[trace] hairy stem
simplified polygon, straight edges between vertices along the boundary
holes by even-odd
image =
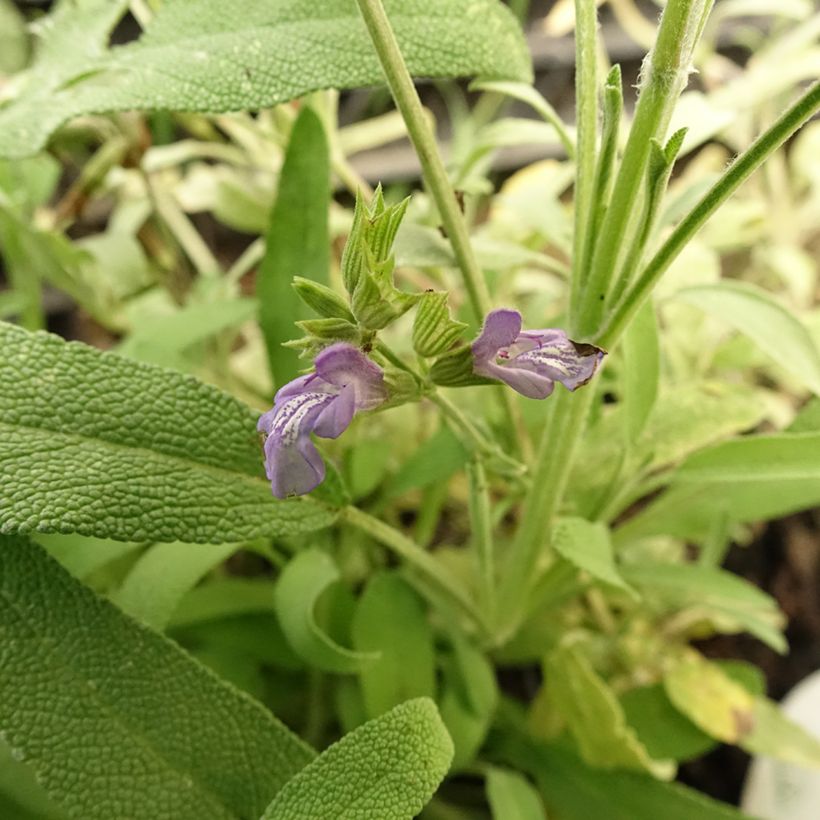
[[[357,0],[358,7],[367,27],[395,103],[403,118],[421,165],[425,182],[436,204],[459,266],[476,320],[479,324],[490,308],[490,298],[484,278],[471,246],[467,226],[463,218],[457,198],[437,146],[435,138],[384,9],[381,0]]]
[[[614,310],[605,327],[598,337],[598,343],[607,347],[612,346],[619,338],[631,319],[646,299],[660,278],[685,246],[712,215],[756,169],[760,167],[779,147],[820,109],[820,82],[815,82],[769,129],[759,136],[749,148],[739,156],[724,174],[707,192],[675,229],[647,264],[637,280]]]

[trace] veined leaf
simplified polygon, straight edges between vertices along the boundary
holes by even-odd
[[[789,310],[780,304],[766,291],[749,283],[725,281],[715,284],[686,288],[676,293],[675,298],[693,305],[731,325],[751,339],[781,367],[800,381],[815,394],[820,394],[820,354],[808,330]]]
[[[324,671],[341,674],[357,673],[365,664],[378,660],[378,652],[357,652],[341,646],[319,627],[315,617],[315,606],[322,593],[340,578],[340,574],[329,555],[317,549],[309,549],[298,554],[290,561],[277,582],[274,599],[277,615],[287,640],[298,655],[312,665]]]
[[[4,626],[0,649],[0,727],[15,756],[31,765],[48,794],[74,818],[108,820],[114,817],[149,820],[162,816],[183,820],[250,820],[259,816],[279,788],[314,757],[314,753],[261,706],[214,677],[171,642],[141,626],[76,581],[37,545],[18,536],[0,536],[0,622]]]
[[[264,535],[295,534],[328,526],[335,515],[326,507],[310,499],[276,501],[264,476],[254,412],[225,393],[184,375],[103,352],[44,333],[30,334],[7,323],[0,323],[0,532],[27,531],[74,533],[127,541],[183,541],[193,543],[233,542]]]
[[[127,4],[121,0],[63,0],[47,25],[41,23],[42,39],[35,65],[20,77],[15,96],[0,112],[0,156],[21,156],[37,152],[57,126],[78,115],[135,109],[222,112],[268,107],[325,88],[350,88],[382,83],[383,74],[353,0],[325,0],[321,3],[307,3],[302,0],[246,0],[238,14],[235,5],[214,0],[170,0],[164,3],[137,43],[106,49],[104,40]],[[418,76],[471,76],[528,81],[532,75],[527,47],[513,15],[496,0],[393,0],[385,5],[411,73]]]
[[[294,322],[307,317],[298,295],[291,285],[296,274],[319,284],[328,285],[330,261],[330,242],[328,224],[328,212],[331,195],[329,145],[322,122],[312,108],[304,106],[293,127],[279,178],[278,191],[266,234],[266,251],[257,279],[257,293],[260,303],[260,325],[265,338],[272,378],[277,389],[296,377],[301,366],[297,352],[281,345],[300,336]]]
[[[263,820],[338,820],[343,817],[347,820],[412,820],[430,798],[448,770],[453,753],[452,743],[432,701],[425,697],[401,704],[386,714],[365,724],[341,739],[289,782],[265,812]]]

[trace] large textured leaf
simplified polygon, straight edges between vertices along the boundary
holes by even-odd
[[[304,107],[294,125],[280,175],[277,196],[266,235],[266,252],[257,277],[256,289],[260,304],[260,324],[265,338],[273,381],[277,388],[294,378],[303,367],[296,351],[283,347],[283,343],[302,336],[293,322],[308,318],[292,285],[293,277],[297,275],[327,285],[330,265],[330,242],[328,224],[328,213],[330,197],[330,159],[328,142],[320,117],[309,107]]]
[[[184,110],[214,113],[271,106],[322,88],[347,88],[382,83],[383,76],[354,0],[245,0],[240,7],[220,0],[167,0],[138,42],[105,50],[104,39],[126,4],[120,0],[63,0],[51,26],[41,26],[43,34],[39,59],[18,85],[14,99],[0,111],[0,155],[19,156],[36,152],[59,125],[76,115],[138,109]],[[393,0],[385,4],[411,72],[418,76],[478,76],[526,81],[532,75],[526,46],[513,16],[496,0]]]
[[[422,697],[400,705],[381,717],[371,721],[342,738],[289,782],[266,811],[263,820],[369,820],[412,820],[430,798],[446,773],[453,755],[452,743],[432,701]]]
[[[0,531],[76,532],[102,538],[210,543],[229,542],[265,535],[293,534],[329,525],[334,517],[325,507],[309,499],[280,502],[273,499],[263,473],[254,413],[235,399],[188,376],[105,353],[43,333],[32,334],[0,322]]]
[[[145,820],[167,817],[182,820],[257,818],[284,783],[310,761],[315,754],[261,706],[214,677],[172,643],[136,623],[76,581],[37,545],[20,536],[0,536],[0,621],[4,635],[0,647],[0,727],[15,756],[32,766],[49,795],[77,820],[111,820],[115,817]]]

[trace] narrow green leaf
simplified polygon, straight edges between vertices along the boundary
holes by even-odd
[[[313,758],[314,753],[261,706],[214,677],[171,642],[141,626],[81,585],[35,544],[20,536],[0,536],[0,622],[4,626],[0,649],[0,728],[14,755],[31,766],[50,797],[65,808],[69,816],[86,820],[110,820],[114,817],[151,820],[161,816],[184,820],[257,818],[278,790]]]
[[[551,543],[556,552],[573,565],[589,573],[594,579],[627,591],[634,596],[634,592],[623,579],[615,566],[609,528],[600,522],[593,523],[580,518],[564,518],[557,521],[551,534]]]
[[[784,618],[775,600],[743,579],[719,568],[700,565],[652,562],[623,565],[622,573],[626,580],[641,591],[646,605],[657,614],[687,610],[694,622],[699,618],[712,621],[720,631],[732,633],[746,630],[780,653],[786,652],[787,645],[781,631],[784,624]]]
[[[674,773],[674,762],[667,760],[655,760],[651,758],[627,722],[622,709],[614,693],[577,647],[562,646],[550,653],[545,662],[546,684],[549,699],[564,719],[585,761],[590,765],[608,769],[629,769],[648,772],[661,779],[670,779]]]
[[[289,782],[264,813],[263,820],[373,820],[411,820],[426,804],[447,772],[453,753],[452,743],[432,701],[423,697],[400,705],[381,717],[369,722],[342,738]]]
[[[215,113],[269,107],[319,89],[367,86],[383,82],[383,74],[355,5],[347,0],[326,0],[320,5],[292,0],[273,3],[263,0],[246,0],[239,15],[232,5],[213,0],[174,0],[164,3],[137,43],[105,49],[107,35],[127,4],[121,0],[63,0],[46,25],[40,54],[32,69],[22,76],[16,95],[0,112],[0,156],[21,156],[37,152],[56,128],[70,118],[83,114],[140,109],[182,110]],[[472,76],[527,81],[532,77],[527,47],[514,16],[498,0],[392,0],[387,9],[409,69],[416,76],[439,77]]]
[[[127,575],[122,585],[112,596],[112,601],[129,615],[158,631],[164,630],[184,594],[192,588],[211,570],[237,551],[239,544],[202,545],[177,543],[155,544],[142,555]]]
[[[5,323],[0,325],[0,532],[27,531],[74,533],[126,541],[182,541],[194,543],[234,542],[265,535],[291,535],[328,526],[335,516],[328,508],[309,499],[278,501],[272,498],[263,470],[255,413],[232,397],[190,377],[102,352],[43,333],[31,334]]]
[[[654,306],[651,300],[647,300],[627,329],[623,341],[623,399],[627,434],[629,442],[636,442],[643,431],[655,404],[658,394],[660,367],[660,351],[658,326]]]
[[[486,781],[486,791],[492,814],[493,820],[547,820],[544,806],[536,789],[518,772],[493,767],[488,770]]]
[[[378,655],[377,659],[363,667],[359,674],[367,717],[375,717],[406,700],[421,696],[433,697],[435,693],[435,657],[432,632],[423,603],[410,586],[395,573],[373,576],[357,606],[352,626],[353,644],[359,652]]]
[[[278,580],[275,591],[275,608],[282,628],[289,642],[298,655],[313,666],[324,671],[341,674],[352,674],[360,671],[364,665],[378,659],[378,653],[366,652],[356,652],[341,646],[318,626],[315,616],[315,606],[322,593],[340,579],[340,573],[330,557],[319,549],[309,549],[298,554],[289,563]]]
[[[716,515],[724,515],[732,522],[759,521],[781,516],[820,504],[820,433],[810,432],[738,438],[694,454],[681,467],[675,475],[670,489],[618,529],[617,542],[661,533],[686,538],[704,538],[708,536]]]
[[[776,301],[773,296],[757,286],[745,282],[723,281],[717,284],[686,288],[676,293],[675,298],[693,305],[735,328],[753,341],[781,367],[816,394],[820,394],[820,354],[809,332],[793,313]]]
[[[293,322],[306,317],[297,294],[292,287],[293,278],[297,275],[323,285],[329,284],[330,244],[328,221],[328,212],[331,195],[330,182],[330,150],[322,121],[310,106],[303,106],[293,127],[280,175],[277,196],[266,235],[266,253],[260,268],[256,287],[260,305],[260,323],[265,339],[274,383],[278,388],[295,377],[302,366],[295,351],[282,347],[283,343],[293,339],[299,334]]]

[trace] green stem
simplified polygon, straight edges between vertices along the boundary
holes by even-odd
[[[497,637],[502,640],[512,636],[526,610],[527,596],[540,571],[539,563],[545,554],[550,528],[561,504],[576,450],[596,393],[595,385],[572,393],[562,390],[553,397],[551,412],[539,445],[531,488],[525,500],[521,520],[506,562],[499,593],[499,624],[501,631]]]
[[[575,0],[576,18],[576,95],[577,115],[576,177],[574,199],[574,228],[571,296],[573,316],[577,309],[577,304],[581,297],[584,277],[584,251],[593,214],[596,182],[596,144],[598,119],[597,70],[597,8],[595,0]]]
[[[471,529],[478,567],[483,609],[486,614],[486,620],[491,629],[494,623],[495,613],[495,563],[488,483],[483,465],[479,459],[472,459],[467,466],[467,473],[469,484],[469,512]]]
[[[351,506],[342,509],[339,516],[340,520],[368,534],[381,543],[423,575],[427,582],[436,588],[461,609],[478,628],[484,629],[484,616],[463,586],[449,572],[445,567],[415,543],[398,530],[363,511]]]
[[[693,51],[705,17],[711,8],[712,0],[669,0],[663,13],[655,46],[645,62],[638,103],[611,198],[596,245],[578,316],[577,332],[581,337],[590,336],[598,330],[607,305],[607,298],[615,272],[619,269],[622,249],[628,245],[627,238],[635,223],[637,201],[640,196],[652,139],[662,139],[675,104],[687,81]]]
[[[462,274],[476,320],[479,325],[490,308],[490,298],[484,278],[471,246],[468,230],[427,118],[384,9],[381,0],[356,0],[368,30],[396,105],[402,116],[419,159],[426,184],[436,204]]]
[[[820,82],[815,82],[769,129],[759,136],[749,148],[735,160],[733,164],[702,198],[679,224],[647,264],[637,280],[614,310],[605,327],[598,337],[598,343],[609,348],[617,341],[632,318],[648,296],[661,277],[685,246],[711,216],[763,162],[820,109]]]

